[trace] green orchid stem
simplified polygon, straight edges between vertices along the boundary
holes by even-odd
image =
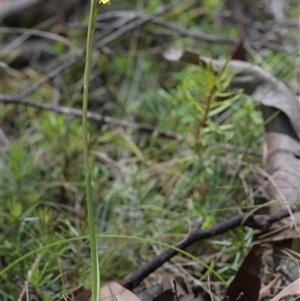
[[[84,161],[86,181],[86,193],[87,205],[88,219],[89,233],[91,254],[92,274],[92,301],[99,301],[100,295],[100,275],[96,236],[95,229],[94,213],[92,195],[91,175],[89,163],[88,144],[87,121],[88,100],[89,90],[89,81],[91,65],[92,48],[94,32],[95,28],[95,23],[99,5],[96,0],[91,0],[91,4],[89,18],[87,37],[86,55],[84,75],[83,92],[83,113],[82,120],[83,142],[83,147]]]

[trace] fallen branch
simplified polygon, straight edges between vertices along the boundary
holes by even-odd
[[[156,133],[162,137],[172,139],[182,140],[181,136],[173,132],[167,130],[159,129],[155,126],[150,124],[144,123],[137,123],[125,121],[114,117],[107,116],[92,112],[88,112],[88,119],[95,122],[103,122],[112,126],[119,126],[123,128],[127,128],[149,133]],[[77,117],[82,117],[82,110],[68,107],[58,106],[46,103],[40,103],[18,95],[0,94],[0,103],[22,105],[34,107],[40,109],[54,112],[59,114],[76,116]]]
[[[176,35],[180,36],[187,37],[197,40],[203,41],[209,43],[214,43],[227,44],[232,45],[236,43],[236,39],[231,38],[227,37],[216,36],[208,34],[202,32],[181,27],[171,22],[166,21],[160,18],[156,18],[150,22],[164,27],[167,29],[151,29],[153,30],[148,29],[147,31],[152,33],[152,34],[164,36],[172,36]]]
[[[244,225],[253,228],[265,230],[273,223],[284,218],[289,216],[289,210],[283,210],[278,213],[271,216],[264,216],[262,219],[262,216],[251,216],[247,213],[240,214],[233,217],[208,229],[202,230],[194,226],[184,239],[175,245],[176,248],[183,250],[194,243],[204,239],[207,239],[224,233],[239,226]],[[178,251],[173,249],[167,249],[159,255],[151,260],[139,269],[136,271],[123,282],[123,286],[131,290],[135,288],[139,283],[158,268],[168,261],[178,253]],[[294,208],[290,210],[296,210]]]
[[[145,21],[154,24],[159,25],[167,29],[155,30],[145,29],[148,31],[156,34],[157,33],[160,35],[178,35],[192,38],[196,40],[200,40],[209,43],[216,43],[227,44],[232,45],[236,43],[236,39],[231,38],[227,37],[216,36],[208,34],[202,32],[185,28],[171,22],[165,20],[161,18],[154,18],[150,16],[150,21],[148,16],[143,14],[135,11],[114,11],[101,14],[98,17],[101,22],[96,23],[96,28],[103,29],[103,28],[107,29],[120,28],[120,26],[124,26],[125,23],[134,20],[135,18],[138,23]],[[80,23],[71,23],[71,27],[78,27],[83,28],[87,27],[87,25]],[[105,21],[105,16],[109,21],[107,22],[102,22]],[[111,22],[112,17],[117,21]]]
[[[67,46],[72,50],[77,49],[76,45],[66,38],[54,33],[44,31],[36,29],[19,28],[1,27],[0,26],[0,30],[2,33],[15,34],[22,34],[28,36],[36,36],[56,41],[61,43]],[[2,55],[6,55],[13,51],[18,45],[19,47],[19,41],[14,41],[14,43],[10,43],[8,46],[2,48]],[[21,39],[22,43],[23,39]]]
[[[66,69],[74,63],[76,62],[83,56],[84,52],[82,51],[78,51],[77,55],[64,56],[65,61],[63,61],[60,57],[55,67],[53,67],[51,71],[47,72],[47,74],[40,79],[41,80],[36,81],[22,92],[20,93],[21,97],[26,97],[34,92],[45,83],[49,80],[56,77],[59,73],[60,74]]]
[[[125,34],[130,32],[148,22],[152,20],[158,16],[167,12],[171,10],[181,2],[173,2],[175,3],[168,4],[163,7],[155,12],[151,15],[144,19],[140,19],[134,20],[125,25],[106,35],[94,43],[93,48],[100,48],[104,46]],[[63,63],[59,61],[57,65],[50,70],[45,76],[26,89],[20,93],[23,97],[26,97],[35,91],[46,82],[60,74],[69,67],[82,58],[85,54],[85,50],[81,50],[74,53],[75,52],[70,52],[66,55],[67,57]]]

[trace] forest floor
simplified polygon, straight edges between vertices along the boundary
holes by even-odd
[[[88,123],[91,173],[100,265],[103,300],[113,291],[119,301],[179,301],[222,300],[222,296],[231,295],[233,278],[247,279],[248,296],[231,297],[235,300],[270,300],[296,280],[299,274],[299,208],[300,159],[299,96],[300,92],[299,37],[300,7],[297,0],[275,1],[252,1],[206,0],[201,4],[194,0],[171,1],[130,1],[126,4],[112,0],[110,5],[101,6],[96,24],[90,86]],[[8,0],[2,3],[2,28],[0,120],[1,166],[1,208],[0,299],[4,301],[38,300],[43,301],[71,300],[86,301],[89,297],[91,267],[89,250],[81,118],[84,60],[88,14],[88,2],[81,0],[72,1],[72,5],[65,0],[58,7],[57,1],[24,1],[25,9],[15,9]],[[120,286],[128,296],[119,295]],[[246,271],[236,273],[241,265]]]

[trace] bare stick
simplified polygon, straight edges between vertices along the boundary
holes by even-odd
[[[143,25],[148,22],[152,21],[154,19],[158,16],[167,12],[178,6],[182,1],[179,2],[177,1],[166,5],[162,8],[160,9],[156,12],[149,16],[145,16],[145,18],[139,18],[130,22],[122,27],[119,28],[115,31],[102,38],[97,42],[95,43],[95,47],[98,48],[102,47],[113,40],[114,40],[122,35],[131,31]]]
[[[112,126],[119,126],[123,128],[135,129],[142,132],[155,133],[165,138],[172,139],[182,140],[181,136],[173,132],[163,129],[159,129],[155,126],[150,124],[144,123],[137,123],[124,121],[114,117],[107,116],[92,112],[88,112],[88,119],[95,122],[102,122],[108,124]],[[59,114],[68,115],[72,115],[78,117],[82,117],[82,110],[73,108],[53,105],[52,104],[36,102],[24,97],[16,95],[0,94],[0,103],[9,104],[23,105],[30,106],[40,109],[54,112]]]
[[[182,2],[174,2],[174,3],[166,5],[161,9],[144,19],[135,20],[118,29],[107,35],[102,38],[94,44],[94,48],[99,48],[104,46],[110,42],[118,38],[122,35],[131,31],[148,22],[154,18],[164,13],[169,11],[175,7]],[[85,55],[85,51],[82,50],[75,54],[71,52],[68,53],[69,58],[63,63],[59,62],[56,67],[55,67],[46,75],[43,78],[26,89],[20,94],[24,97],[29,95],[35,91],[42,85],[49,80],[53,78],[62,72]]]
[[[78,54],[74,55],[70,54],[68,59],[64,62],[62,64],[61,60],[58,61],[57,66],[56,66],[49,72],[43,77],[32,85],[30,86],[22,92],[20,93],[22,97],[25,97],[29,95],[35,91],[46,82],[51,79],[53,78],[62,72],[67,68],[77,61],[83,56],[84,52],[80,51]]]
[[[233,38],[215,36],[211,35],[198,31],[184,28],[177,25],[171,22],[166,21],[160,18],[156,18],[150,21],[153,23],[164,27],[168,29],[160,29],[146,30],[157,35],[164,35],[171,36],[178,35],[192,38],[196,40],[199,40],[204,41],[208,43],[214,43],[227,44],[231,45],[235,43],[237,39],[231,39]]]
[[[76,45],[66,38],[54,33],[43,31],[36,29],[18,28],[0,27],[0,31],[3,33],[11,33],[15,34],[16,33],[20,34],[24,34],[27,36],[38,36],[43,38],[52,40],[60,42],[72,49],[77,49]],[[18,43],[12,45],[11,44],[6,47],[3,47],[2,51],[3,51],[2,55],[5,55],[10,52],[14,50],[18,45]]]
[[[191,230],[183,240],[174,246],[182,250],[196,242],[205,239],[210,238],[214,236],[222,234],[241,225],[246,225],[253,228],[257,228],[265,230],[273,223],[285,217],[289,216],[289,210],[282,210],[281,212],[273,216],[265,216],[265,218],[252,216],[248,216],[248,213],[245,213],[234,216],[223,222],[213,226],[210,228],[203,230],[194,227],[193,226]],[[160,267],[166,262],[168,261],[178,253],[178,251],[173,249],[167,249],[156,257],[151,260],[139,269],[136,271],[123,282],[123,286],[131,290],[135,287],[150,274]],[[244,219],[247,217],[249,218],[244,222]]]

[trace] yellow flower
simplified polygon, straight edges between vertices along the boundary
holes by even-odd
[[[99,4],[104,3],[102,4],[107,4],[108,3],[109,5],[110,0],[98,0]]]

